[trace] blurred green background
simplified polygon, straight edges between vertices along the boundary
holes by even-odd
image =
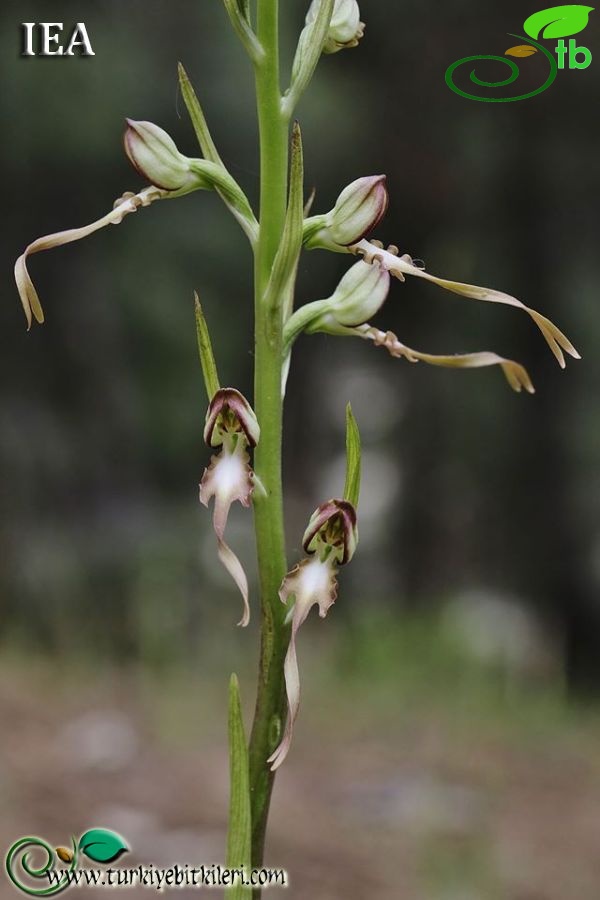
[[[531,320],[512,309],[468,302],[421,282],[396,283],[375,323],[418,349],[441,353],[490,349],[526,364],[538,391],[534,397],[514,395],[495,368],[467,373],[407,365],[370,346],[325,336],[303,338],[295,351],[286,407],[285,471],[290,562],[299,559],[301,533],[314,506],[343,487],[344,404],[351,400],[364,440],[360,551],[341,579],[340,599],[325,622],[308,621],[300,640],[303,704],[295,746],[276,788],[268,863],[290,869],[292,898],[408,898],[412,900],[596,900],[600,891],[600,721],[600,540],[598,238],[598,60],[584,71],[564,70],[550,89],[532,100],[505,104],[473,103],[448,91],[445,67],[465,55],[504,52],[534,6],[454,0],[444,3],[361,3],[367,30],[360,49],[325,58],[298,111],[305,143],[307,188],[316,187],[315,211],[328,210],[343,187],[358,175],[387,172],[391,207],[376,236],[424,260],[433,273],[505,290],[551,317],[567,332],[585,359],[561,372]],[[6,846],[28,831],[60,842],[94,824],[122,830],[143,862],[222,861],[227,797],[224,703],[228,674],[238,670],[250,721],[258,638],[256,614],[248,632],[235,631],[241,601],[216,560],[209,515],[197,502],[197,484],[210,455],[202,442],[205,399],[195,347],[192,290],[201,294],[224,381],[252,395],[252,255],[218,198],[204,193],[157,205],[85,241],[33,258],[30,266],[48,321],[27,334],[11,271],[16,257],[33,237],[98,219],[124,191],[143,186],[120,148],[124,116],[155,121],[191,156],[198,151],[176,83],[176,60],[185,63],[223,157],[254,202],[258,191],[257,135],[250,69],[218,1],[11,2],[0,9],[3,204],[0,419],[0,575],[1,838]],[[89,59],[21,59],[21,21],[85,21],[96,55]],[[349,264],[343,257],[313,252],[301,260],[299,302],[327,296]],[[230,520],[231,543],[254,574],[251,516],[236,509]],[[282,2],[284,60],[288,65],[307,3]],[[600,35],[594,13],[578,40],[596,52]]]

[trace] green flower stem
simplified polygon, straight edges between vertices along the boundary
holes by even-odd
[[[305,329],[310,324],[312,320],[322,316],[326,310],[326,301],[319,300],[305,304],[292,315],[285,324],[283,335],[283,348],[284,356],[291,352],[292,347],[295,341]]]
[[[265,496],[255,495],[254,508],[261,600],[261,648],[256,707],[249,748],[252,831],[252,866],[262,866],[267,821],[274,777],[266,760],[277,744],[284,720],[286,709],[283,663],[289,637],[288,630],[284,623],[285,609],[278,596],[278,591],[286,571],[281,472],[282,416],[281,380],[282,360],[282,311],[275,313],[265,302],[265,292],[283,229],[286,208],[288,153],[288,126],[282,115],[279,79],[278,0],[259,0],[257,26],[258,38],[265,54],[255,67],[260,144],[261,190],[259,236],[255,253],[255,409],[261,428],[261,438],[254,454],[255,471],[265,489]]]

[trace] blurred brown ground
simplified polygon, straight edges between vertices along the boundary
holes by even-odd
[[[266,865],[288,869],[290,889],[272,889],[266,896],[318,900],[497,900],[597,900],[600,890],[600,722],[583,711],[565,722],[516,721],[500,724],[492,717],[482,719],[448,697],[444,707],[435,702],[382,709],[380,683],[375,697],[367,686],[358,693],[332,681],[324,686],[309,676],[302,716],[292,754],[277,780]],[[139,673],[111,671],[70,677],[50,666],[3,670],[0,689],[0,714],[5,725],[0,738],[2,819],[0,845],[7,848],[17,838],[34,832],[57,846],[90,827],[108,827],[123,833],[133,850],[119,865],[223,862],[228,794],[222,701],[218,686],[187,675],[149,680]],[[136,889],[126,895],[141,899],[148,891]],[[179,897],[195,896],[198,892],[177,891]],[[84,894],[101,897],[104,892],[90,889]]]

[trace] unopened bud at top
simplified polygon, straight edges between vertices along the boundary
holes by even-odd
[[[320,505],[311,517],[303,538],[303,547],[308,554],[316,554],[323,559],[331,557],[331,561],[340,565],[348,563],[354,554],[358,542],[357,521],[356,511],[351,503],[345,500],[337,499],[332,499]]]
[[[342,49],[355,47],[364,34],[364,24],[360,20],[360,12],[357,0],[335,0],[334,8],[328,33],[322,51],[329,54],[337,52]],[[313,21],[318,12],[319,2],[313,0],[306,17],[307,24]]]
[[[384,216],[388,205],[388,195],[385,175],[374,175],[358,178],[346,187],[340,194],[333,209],[328,214],[315,216],[305,221],[305,242],[308,249],[320,248],[335,249],[356,244],[374,229]]]
[[[204,440],[211,447],[221,446],[225,440],[237,434],[242,435],[246,444],[251,447],[255,447],[260,437],[260,428],[254,412],[245,397],[238,390],[231,388],[224,388],[217,391],[210,404],[207,412],[204,433]]]
[[[152,184],[160,188],[171,191],[197,187],[198,178],[191,170],[191,160],[180,153],[171,137],[160,127],[152,123],[127,119],[127,128],[124,135],[124,145],[127,156],[138,173]]]

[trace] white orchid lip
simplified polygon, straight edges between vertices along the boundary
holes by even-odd
[[[231,505],[237,500],[245,507],[249,507],[254,486],[253,474],[245,447],[245,441],[233,438],[232,444],[224,444],[221,452],[213,456],[202,477],[199,489],[199,501],[208,508],[210,499],[214,498],[213,526],[217,537],[217,547],[219,559],[232,577],[241,593],[243,601],[243,613],[239,625],[246,626],[250,618],[248,581],[242,565],[237,556],[225,541],[224,534]]]
[[[313,605],[318,605],[320,618],[324,618],[337,597],[336,565],[333,556],[324,561],[316,556],[304,560],[288,573],[284,579],[279,594],[281,600],[285,605],[292,596],[296,599],[290,613],[291,621],[291,634],[284,664],[284,673],[288,706],[288,713],[283,736],[278,746],[267,760],[273,772],[281,766],[288,754],[292,741],[294,725],[300,707],[300,683],[296,647],[296,638],[299,629],[306,619]]]
[[[233,388],[224,388],[217,391],[210,404],[207,412],[204,430],[204,439],[208,446],[215,447],[221,446],[228,436],[242,432],[249,446],[254,448],[257,444],[260,436],[260,428],[254,412],[245,397],[237,390]]]

